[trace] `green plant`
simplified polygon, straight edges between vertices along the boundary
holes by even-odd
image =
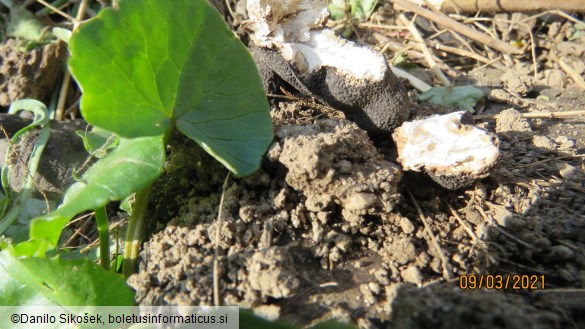
[[[119,10],[102,10],[98,18],[83,25],[72,34],[70,42],[71,58],[69,64],[70,70],[82,89],[81,112],[88,122],[123,137],[118,148],[100,161],[83,176],[83,180],[72,187],[61,207],[51,215],[34,221],[31,228],[31,239],[46,240],[51,246],[56,246],[59,231],[67,221],[79,212],[90,209],[100,209],[111,200],[121,200],[133,192],[137,193],[128,229],[125,250],[125,274],[133,270],[152,181],[161,174],[164,161],[164,148],[171,130],[176,129],[195,141],[238,176],[249,175],[258,169],[261,158],[272,138],[272,129],[266,98],[253,61],[245,47],[236,39],[213,7],[203,0],[186,0],[173,2],[125,0],[119,2]]]
[[[328,9],[333,19],[338,20],[342,19],[350,15],[354,20],[362,21],[367,20],[370,16],[378,3],[378,0],[332,0],[328,7]]]
[[[59,239],[66,223],[76,215],[94,209],[99,232],[101,265],[107,269],[110,263],[108,221],[104,207],[111,201],[125,199],[136,193],[128,227],[124,257],[124,271],[127,275],[134,270],[152,183],[162,174],[165,160],[165,147],[172,131],[176,129],[195,141],[237,176],[250,175],[258,169],[261,159],[272,139],[272,126],[266,97],[254,63],[248,51],[227,27],[217,11],[205,0],[160,1],[156,0],[120,0],[118,10],[103,9],[97,17],[83,24],[72,33],[69,45],[71,54],[69,69],[82,90],[81,113],[90,124],[120,136],[119,145],[99,159],[67,191],[59,209],[31,221],[29,240],[14,245],[9,241],[3,241],[0,263],[0,271],[5,280],[0,288],[15,287],[23,284],[57,304],[70,302],[49,294],[32,281],[19,276],[20,272],[12,269],[51,266],[63,271],[68,266],[94,265],[68,263],[73,261],[60,260]],[[86,147],[95,150],[95,138],[100,136],[99,130],[93,130],[94,135],[86,136]],[[86,283],[100,278],[92,270],[84,274]],[[5,305],[19,302],[19,298],[0,300]]]
[[[368,20],[378,3],[378,0],[332,0],[328,6],[328,11],[333,19],[339,21],[343,20],[346,21],[345,28],[342,33],[344,37],[350,37],[353,31],[354,22],[360,22]]]

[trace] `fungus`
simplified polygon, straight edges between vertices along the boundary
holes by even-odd
[[[434,181],[445,188],[453,190],[471,185],[476,180],[487,176],[496,163],[499,156],[499,141],[496,135],[474,126],[470,113],[462,111],[443,115],[434,115],[424,119],[404,123],[394,131],[393,136],[398,152],[398,159],[404,170],[423,172],[427,173]]]
[[[250,18],[243,26],[251,32],[250,36],[254,46],[252,51],[265,85],[269,92],[274,92],[279,83],[274,80],[280,78],[300,92],[342,111],[361,128],[367,131],[374,138],[388,137],[391,131],[407,119],[410,113],[410,101],[404,87],[391,71],[383,55],[374,51],[338,37],[333,31],[324,27],[328,17],[327,1],[313,0],[248,0],[247,8]]]

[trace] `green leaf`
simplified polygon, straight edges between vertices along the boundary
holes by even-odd
[[[329,5],[328,9],[333,19],[338,20],[343,19],[347,13],[351,13],[351,16],[355,19],[359,21],[363,21],[367,20],[374,10],[379,0],[332,0]]]
[[[85,150],[93,156],[97,158],[101,158],[106,155],[108,151],[118,146],[120,138],[115,134],[106,130],[102,129],[98,127],[93,127],[92,131],[83,131],[79,130],[75,133],[83,139],[83,141]]]
[[[119,206],[120,209],[124,211],[129,215],[131,216],[132,214],[132,207],[134,203],[135,199],[135,194],[131,194],[122,200]]]
[[[218,12],[205,0],[119,0],[119,10],[106,9],[99,12],[98,17],[83,24],[72,35],[70,41],[71,57],[69,63],[70,70],[82,89],[81,111],[85,119],[92,124],[126,137],[166,134],[175,125],[183,133],[195,141],[237,175],[249,175],[259,168],[261,159],[272,139],[272,127],[267,100],[255,65],[249,52],[227,27]]]
[[[82,181],[73,184],[66,192],[63,203],[57,210],[43,217],[34,219],[31,225],[30,238],[34,240],[46,240],[52,246],[56,246],[63,227],[72,217],[83,211],[96,209],[105,205],[112,200],[121,200],[136,191],[143,189],[151,183],[162,173],[165,155],[162,136],[128,139],[121,139],[119,147],[101,159],[88,169],[82,177]]]
[[[71,34],[71,30],[70,30],[63,28],[58,27],[54,27],[51,31],[52,31],[53,35],[59,39],[65,42],[65,43],[69,43],[69,41]]]
[[[328,10],[330,14],[331,17],[335,20],[340,20],[344,18],[349,11],[348,8],[349,4],[347,0],[332,0],[328,6]]]
[[[29,239],[29,231],[31,219],[42,215],[47,212],[46,205],[46,201],[44,200],[29,198],[25,202],[16,222],[11,225],[4,233],[5,236],[11,238],[12,243],[16,244]],[[55,209],[59,205],[55,202],[49,202],[51,209]]]
[[[107,272],[88,260],[70,260],[35,258],[16,259],[7,252],[3,250],[0,254],[0,305],[5,306],[28,305],[42,305],[81,306],[85,305],[98,306],[129,306],[134,304],[134,295],[132,291],[127,285],[123,276]]]
[[[350,0],[352,16],[357,19],[362,21],[367,20],[372,13],[376,5],[378,0]]]
[[[435,104],[451,106],[458,106],[461,110],[465,110],[473,113],[477,102],[485,96],[482,91],[472,86],[441,87],[437,86],[425,92],[421,93],[418,97],[419,100],[428,100]]]

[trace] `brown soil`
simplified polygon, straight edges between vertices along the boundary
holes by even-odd
[[[573,23],[554,21],[539,30],[538,75],[534,76],[532,61],[518,62],[508,73],[487,67],[457,76],[456,84],[472,84],[485,90],[488,99],[476,109],[483,114],[501,114],[498,119],[476,122],[480,127],[496,133],[500,139],[501,159],[491,175],[469,188],[453,192],[441,188],[422,175],[403,171],[396,163],[396,151],[390,140],[373,145],[365,132],[344,118],[343,114],[304,100],[296,101],[273,99],[273,115],[276,137],[265,158],[261,171],[250,178],[230,179],[227,187],[221,190],[226,171],[187,141],[178,142],[171,152],[170,170],[160,182],[152,214],[167,226],[153,235],[144,245],[138,274],[128,281],[136,289],[138,302],[147,305],[188,305],[213,304],[213,279],[218,278],[221,303],[252,308],[258,313],[304,326],[332,317],[357,324],[361,328],[585,328],[585,218],[585,120],[580,116],[563,119],[523,119],[521,112],[585,110],[585,96],[558,66],[555,55],[561,56],[582,75],[583,38],[566,41],[575,30]],[[452,112],[452,108],[417,102],[410,118]],[[506,289],[486,289],[485,284],[497,275],[512,282]],[[464,274],[483,281],[483,289],[462,288]],[[377,32],[358,30],[359,40],[374,46]],[[214,241],[221,193],[224,197],[219,241]],[[237,2],[235,26],[243,19],[241,1]],[[416,75],[436,85],[427,70]],[[533,283],[531,287],[513,287],[514,280]],[[215,248],[217,244],[219,271],[214,274]],[[529,37],[522,29],[516,29],[517,38]],[[390,16],[386,5],[378,11]],[[200,163],[193,167],[183,163]]]
[[[346,120],[301,104],[281,103],[273,112],[276,138],[268,153],[261,172],[249,178],[231,180],[225,191],[219,247],[219,285],[222,302],[252,308],[265,315],[305,325],[330,317],[356,322],[361,328],[408,328],[412,327],[469,328],[559,328],[585,326],[578,314],[585,306],[578,295],[585,284],[585,177],[582,158],[573,138],[552,136],[535,124],[524,119],[514,110],[506,110],[496,122],[481,124],[487,129],[495,130],[501,140],[502,159],[490,177],[466,190],[455,192],[444,191],[424,177],[402,172],[392,160],[395,156],[390,143],[374,146],[364,131]],[[224,171],[216,165],[212,175],[194,167],[192,180],[209,177],[203,194],[193,188],[175,204],[179,209],[168,227],[157,233],[145,244],[139,273],[130,279],[141,304],[213,304],[213,272],[216,220]],[[463,290],[458,287],[458,277],[464,274],[488,275],[535,275],[544,279],[544,291],[539,280],[537,290]],[[421,208],[432,233],[427,232],[416,206]],[[202,162],[213,167],[213,159]]]
[[[50,95],[62,71],[62,67],[66,54],[66,45],[61,42],[47,44],[28,51],[24,49],[25,43],[19,42],[13,39],[8,39],[5,43],[0,46],[0,106],[7,107],[14,101],[26,98],[31,98],[43,101]]]

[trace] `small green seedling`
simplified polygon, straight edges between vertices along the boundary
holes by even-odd
[[[474,108],[477,104],[485,95],[481,90],[472,86],[452,86],[446,87],[440,86],[436,86],[422,93],[418,97],[419,100],[428,101],[438,105],[455,106],[472,113],[476,112]]]
[[[335,20],[349,19],[350,21],[343,32],[344,37],[349,37],[353,31],[353,22],[355,21],[360,22],[365,21],[370,17],[379,1],[377,0],[332,0],[328,6],[328,10],[331,16]]]

